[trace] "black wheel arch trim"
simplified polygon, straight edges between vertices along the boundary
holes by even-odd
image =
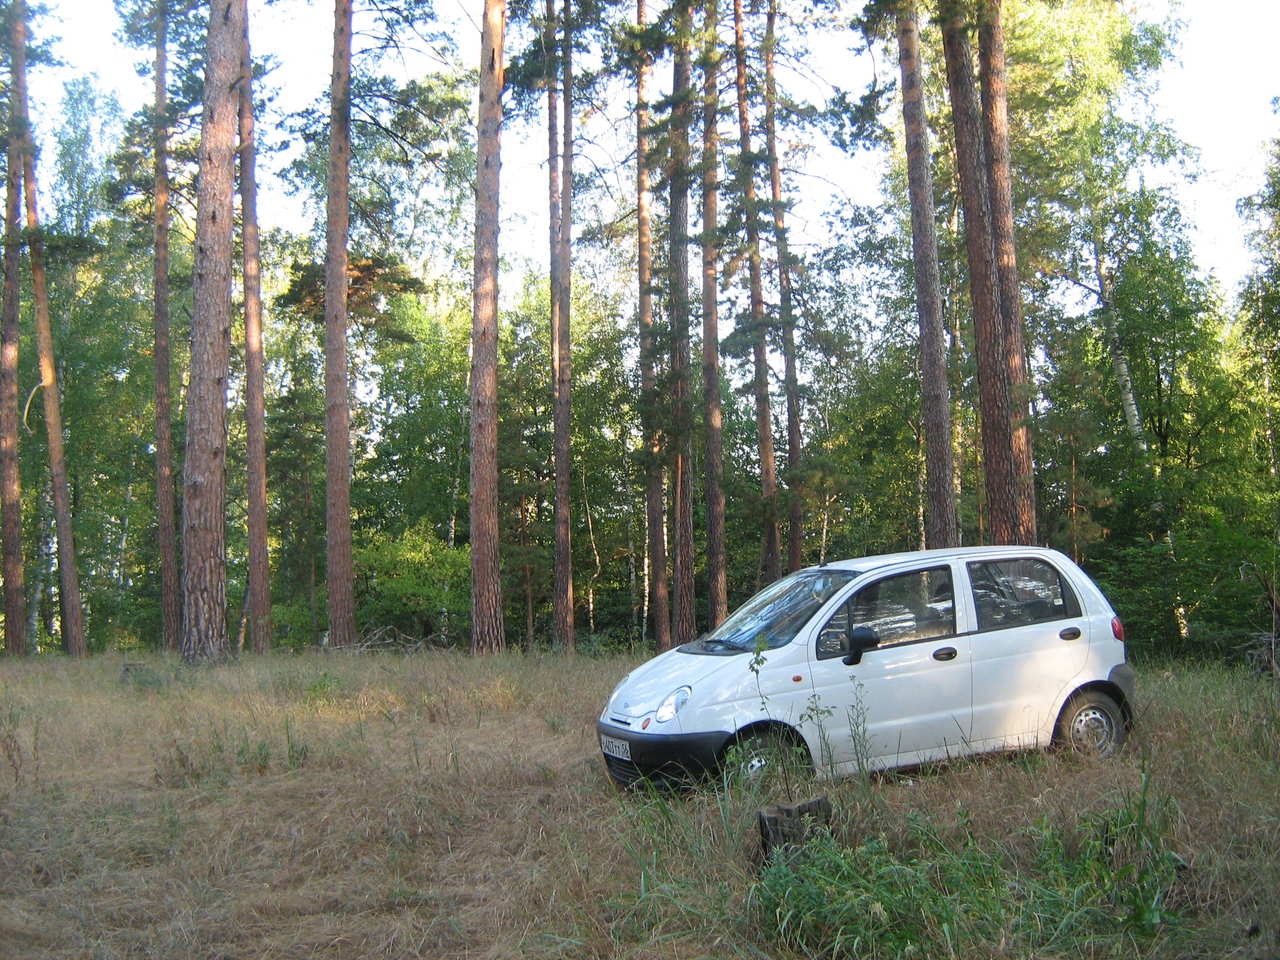
[[[725,756],[730,748],[743,742],[755,735],[767,732],[776,732],[790,740],[796,745],[803,748],[811,764],[813,758],[807,742],[798,729],[782,721],[770,719],[765,719],[752,722],[738,729],[734,734],[730,736],[721,749],[721,760]]]
[[[1105,694],[1115,701],[1120,708],[1126,731],[1132,731],[1135,720],[1131,698],[1134,687],[1134,677],[1132,669],[1128,664],[1122,664],[1111,671],[1107,680],[1096,680],[1085,683],[1073,689],[1063,701],[1055,726],[1054,738],[1057,739],[1057,731],[1062,715],[1074,697],[1081,693],[1089,691],[1097,691]]]

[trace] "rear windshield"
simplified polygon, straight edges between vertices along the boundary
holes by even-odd
[[[741,606],[713,632],[703,638],[702,643],[708,647],[728,647],[752,651],[759,645],[767,649],[779,648],[790,642],[821,607],[842,587],[859,575],[858,571],[843,569],[820,569],[802,571],[784,578],[766,587]]]

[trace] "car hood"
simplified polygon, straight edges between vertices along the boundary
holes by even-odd
[[[729,661],[736,661],[739,657],[706,656],[684,653],[676,648],[651,659],[634,670],[619,683],[609,700],[608,712],[618,716],[639,717],[656,710],[666,696],[682,685],[697,686],[698,682],[726,666]]]

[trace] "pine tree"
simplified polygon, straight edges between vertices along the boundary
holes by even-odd
[[[954,486],[950,404],[943,325],[930,151],[924,108],[917,19],[914,3],[904,3],[896,16],[911,216],[913,257],[919,327],[920,372],[926,468],[925,544],[929,548],[941,548],[959,545]]]
[[[992,543],[1002,544],[1018,542],[1019,536],[1015,506],[1009,373],[990,228],[990,207],[983,157],[982,133],[967,32],[968,24],[961,3],[949,0],[942,7],[944,52],[964,221],[971,301],[973,306],[979,391],[983,465]]]
[[[763,581],[769,583],[777,579],[780,573],[776,465],[768,380],[769,376],[757,202],[754,179],[754,160],[748,104],[745,30],[742,0],[734,0],[735,58],[735,78],[740,148],[739,169],[740,187],[746,224],[749,277],[750,317],[754,367],[753,385],[761,476],[761,496],[764,516]]]
[[[673,580],[674,586],[673,644],[682,645],[696,638],[692,487],[692,407],[690,395],[688,256],[689,130],[692,118],[691,77],[692,18],[690,0],[678,0],[675,8],[672,106],[668,179],[670,199],[668,213],[669,243],[669,301],[673,415],[671,437],[674,546]]]
[[[563,124],[562,128],[563,144],[560,158],[562,174],[560,204],[558,249],[556,258],[558,307],[552,314],[551,344],[554,430],[553,453],[555,481],[554,510],[554,571],[555,585],[553,601],[556,640],[565,653],[574,651],[574,595],[571,530],[571,401],[572,377],[570,327],[572,295],[573,155],[573,93],[571,0],[564,0],[561,22],[561,55]]]
[[[2,513],[5,646],[10,655],[25,655],[28,651],[26,632],[26,605],[22,543],[22,501],[18,449],[19,439],[18,382],[20,330],[20,222],[23,158],[21,147],[23,140],[17,98],[11,95],[7,152],[2,326],[0,330],[0,509]],[[17,57],[10,57],[15,74],[11,90],[17,87],[16,67]]]
[[[330,131],[326,191],[325,323],[326,466],[326,576],[330,646],[351,646],[356,640],[350,497],[351,466],[347,342],[349,200],[352,0],[335,0],[335,18],[330,97]]]
[[[651,608],[657,650],[665,650],[671,647],[671,629],[665,524],[665,499],[663,479],[662,446],[657,414],[658,398],[656,363],[658,352],[653,310],[652,244],[650,174],[650,118],[647,91],[652,65],[651,54],[642,45],[637,76],[636,111],[637,137],[637,225],[639,360],[641,377],[641,415],[644,446],[646,520]],[[642,32],[647,26],[645,0],[637,0],[637,25]]]
[[[720,57],[718,39],[718,0],[705,0],[703,11],[702,190],[702,229],[701,240],[703,343],[703,393],[705,432],[706,542],[709,626],[715,628],[728,616],[725,558],[725,496],[723,488],[723,419],[720,378],[718,289],[719,99]]]
[[[804,527],[803,498],[799,489],[803,455],[803,445],[795,338],[795,330],[791,262],[785,220],[780,161],[777,144],[777,90],[775,64],[777,39],[776,26],[778,15],[778,0],[769,0],[764,43],[765,85],[765,120],[771,192],[773,229],[778,261],[779,313],[784,359],[784,385],[786,402],[788,452],[788,571],[794,571],[802,567]]]
[[[239,145],[245,333],[245,392],[249,559],[248,576],[248,626],[252,648],[256,652],[265,652],[271,645],[271,606],[267,519],[265,420],[265,401],[260,270],[260,248],[257,211],[256,145],[254,135],[252,64],[246,0],[240,0],[244,20],[239,97]]]
[[[157,536],[160,559],[160,583],[163,644],[166,648],[176,650],[180,646],[182,610],[176,523],[177,510],[173,468],[170,337],[169,222],[170,189],[168,163],[169,136],[168,97],[168,44],[169,0],[154,0],[154,125],[152,133],[154,182],[153,193],[153,309],[155,385],[154,392],[156,455]]]
[[[227,654],[225,552],[226,396],[229,366],[234,159],[239,104],[240,56],[244,30],[240,0],[214,0],[209,13],[206,72],[200,141],[190,382],[188,387],[183,509],[183,616],[182,653],[187,661],[223,657]]]
[[[497,437],[497,326],[500,136],[502,118],[503,60],[505,0],[484,0],[481,46],[477,162],[471,383],[471,517],[472,630],[471,647],[473,653],[496,653],[505,649],[499,551]]]

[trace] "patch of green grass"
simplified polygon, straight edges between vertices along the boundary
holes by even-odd
[[[264,776],[280,768],[292,770],[302,767],[310,754],[306,742],[297,737],[287,716],[283,725],[283,749],[278,749],[276,738],[271,733],[228,723],[212,725],[183,736],[173,735],[155,754],[155,778],[158,783],[171,787],[189,787],[204,783],[226,787],[234,774]]]
[[[1145,778],[1140,789],[1070,827],[1042,818],[1032,828],[1036,849],[1030,863],[1021,864],[999,843],[982,842],[961,824],[958,837],[944,837],[928,819],[913,814],[901,839],[876,834],[851,847],[841,843],[828,831],[819,831],[808,845],[767,863],[750,896],[758,921],[779,942],[809,956],[884,958],[976,956],[1001,943],[1019,956],[1072,952],[1087,943],[1095,953],[1119,955],[1150,938],[1175,919],[1166,905],[1180,861],[1168,847],[1162,801],[1152,799]]]
[[[306,703],[321,703],[333,701],[339,696],[342,686],[341,679],[325,669],[306,685],[303,698]]]

